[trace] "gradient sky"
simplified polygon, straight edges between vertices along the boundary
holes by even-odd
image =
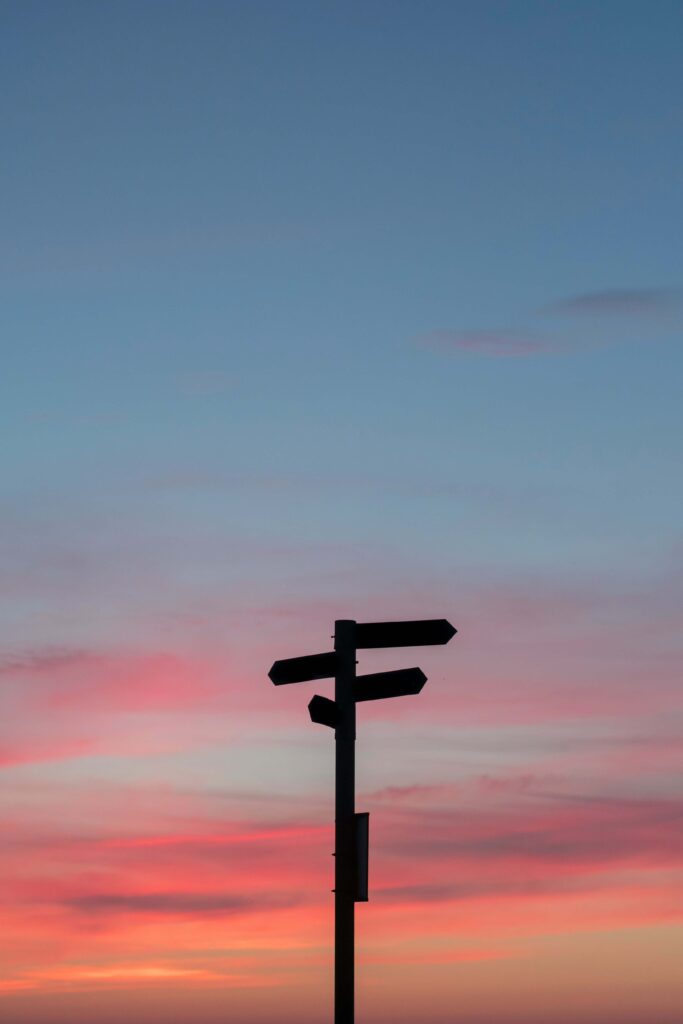
[[[358,1021],[384,1024],[681,1024],[683,907],[681,616],[683,611],[682,354],[683,7],[678,0],[375,2],[4,1],[0,5],[0,274],[2,467],[0,511],[0,1016],[10,1024],[191,1024],[322,1024],[332,1017],[332,734],[308,721],[306,702],[329,683],[273,688],[266,676],[273,659],[329,649],[334,618],[448,617],[460,631],[448,648],[363,653],[360,670],[420,664],[430,678],[421,695],[359,709],[358,809],[371,811],[370,903],[358,907]]]

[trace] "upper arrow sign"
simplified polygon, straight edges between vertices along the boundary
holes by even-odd
[[[359,677],[355,680],[353,693],[355,701],[373,700],[420,693],[427,679],[421,669],[417,668],[405,669],[364,675]]]
[[[456,629],[445,618],[424,620],[368,623],[360,623],[355,626],[356,648],[375,648],[446,644],[456,633]]]
[[[335,676],[338,661],[336,652],[326,653],[275,661],[269,673],[269,677],[275,685],[279,685],[320,679]]]

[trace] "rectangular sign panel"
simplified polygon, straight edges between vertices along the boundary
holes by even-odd
[[[335,675],[337,668],[338,658],[335,652],[325,653],[275,661],[270,670],[269,677],[275,685],[279,685],[327,678]]]
[[[355,679],[353,693],[355,701],[360,701],[380,699],[419,693],[423,687],[427,678],[420,668],[410,668],[399,670],[363,675]]]
[[[369,848],[369,812],[359,812],[354,815],[355,835],[355,889],[354,902],[368,902]]]
[[[313,722],[318,724],[322,724],[332,728],[336,728],[338,716],[336,702],[320,695],[315,695],[308,704],[308,708],[310,717]]]
[[[456,633],[455,628],[445,619],[432,619],[389,622],[365,623],[357,623],[355,630],[356,648],[376,648],[446,644]]]

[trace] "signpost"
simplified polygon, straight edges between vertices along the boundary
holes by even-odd
[[[355,764],[356,702],[420,693],[427,678],[419,668],[414,668],[356,676],[356,649],[445,644],[455,635],[456,629],[445,619],[398,622],[357,623],[353,620],[336,620],[335,625],[335,643],[333,652],[275,661],[268,676],[275,685],[279,685],[335,677],[334,701],[316,694],[308,704],[311,721],[335,729],[335,927],[334,1024],[354,1024],[354,968],[355,902],[368,901],[369,814],[355,812]]]

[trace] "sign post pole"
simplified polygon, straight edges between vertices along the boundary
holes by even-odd
[[[355,814],[355,750],[357,702],[418,694],[426,682],[426,675],[418,667],[356,676],[356,651],[360,649],[446,644],[457,631],[446,619],[358,623],[354,620],[335,620],[335,651],[275,661],[267,675],[276,686],[335,677],[335,700],[315,694],[307,706],[311,720],[335,730],[335,909],[334,1024],[354,1024],[354,987],[355,903],[368,901],[368,866],[369,814]]]
[[[356,879],[355,872],[355,754],[356,719],[354,688],[356,672],[355,620],[336,620],[335,625],[335,651],[339,660],[335,679],[335,702],[338,716],[335,734],[335,954],[334,989],[335,1024],[354,1024],[354,944]]]

